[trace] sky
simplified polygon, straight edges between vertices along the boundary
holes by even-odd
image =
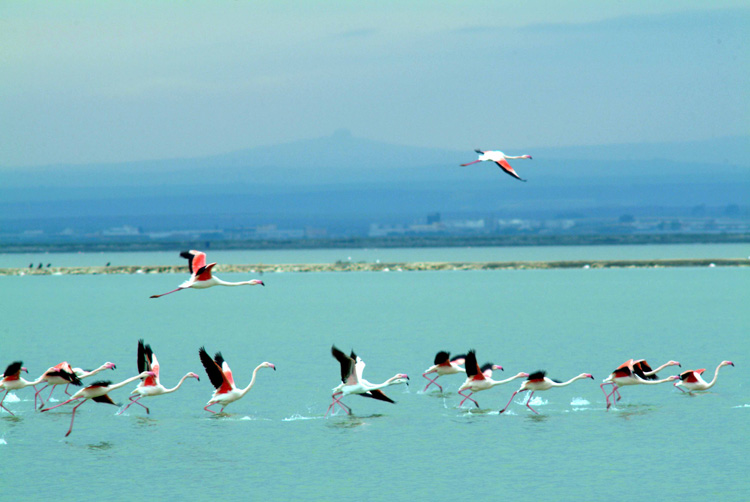
[[[6,1],[0,2],[0,167],[96,163],[204,156],[331,135],[335,130],[348,129],[354,136],[403,145],[470,150],[478,146],[509,151],[523,148],[696,140],[747,135],[750,130],[750,8],[746,0],[682,1],[462,1],[223,1]]]

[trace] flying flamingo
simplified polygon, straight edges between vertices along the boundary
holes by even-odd
[[[655,381],[657,377],[656,373],[669,366],[681,366],[679,362],[675,361],[669,361],[653,370],[651,368],[645,360],[635,360],[631,359],[621,365],[611,373],[608,377],[604,379],[600,387],[604,393],[608,410],[612,404],[621,399],[618,388],[623,386],[641,384],[645,381]],[[612,385],[612,391],[608,394],[603,387],[606,385]],[[612,396],[613,402],[609,401]],[[617,396],[615,401],[614,395]]]
[[[67,361],[65,361],[48,369],[40,378],[46,384],[35,393],[35,409],[44,407],[45,402],[41,400],[41,396],[39,399],[41,403],[38,407],[36,406],[37,398],[42,391],[49,386],[52,386],[47,401],[49,401],[56,386],[65,384],[66,386],[72,384],[80,387],[82,384],[79,378],[75,373],[73,369]]]
[[[203,409],[212,413],[217,413],[209,408],[218,402],[222,407],[219,413],[223,412],[224,408],[229,404],[242,398],[253,386],[255,382],[257,373],[262,368],[272,368],[275,372],[276,368],[275,365],[269,362],[264,362],[257,366],[253,371],[252,378],[248,386],[243,389],[238,389],[235,385],[231,370],[219,351],[216,353],[213,359],[209,356],[204,347],[199,348],[200,359],[205,369],[210,381],[216,389],[212,397]]]
[[[190,372],[183,376],[176,386],[170,389],[165,388],[159,381],[159,371],[160,367],[156,356],[149,345],[145,345],[142,339],[138,341],[137,362],[139,371],[150,371],[154,373],[154,377],[148,377],[142,380],[135,389],[131,392],[130,401],[118,414],[122,413],[126,410],[133,404],[137,404],[145,409],[147,413],[150,413],[149,408],[138,401],[143,397],[150,397],[170,393],[178,390],[185,380],[190,377],[200,380],[197,374]]]
[[[538,371],[529,375],[527,380],[523,382],[519,390],[515,391],[504,409],[499,412],[502,413],[507,410],[508,407],[517,393],[530,390],[531,392],[525,405],[535,414],[539,414],[529,404],[534,392],[547,390],[554,387],[562,387],[570,384],[577,380],[585,378],[594,378],[591,374],[583,373],[565,382],[560,382],[546,377],[546,371]]]
[[[532,159],[531,155],[511,156],[506,156],[502,151],[484,151],[475,149],[475,152],[480,155],[477,160],[460,165],[462,166],[466,166],[485,161],[490,161],[494,162],[505,172],[511,176],[522,181],[527,181],[519,176],[508,162],[507,159]]]
[[[45,412],[77,400],[82,399],[84,400],[73,407],[70,427],[65,436],[66,438],[72,431],[75,415],[77,408],[90,399],[98,402],[116,405],[108,395],[109,392],[122,387],[135,380],[146,377],[154,376],[154,372],[145,371],[137,375],[127,379],[117,384],[113,384],[109,381],[98,381],[76,392],[71,398],[64,402],[49,408],[43,409],[40,411]]]
[[[347,414],[351,414],[351,408],[341,403],[340,399],[345,396],[351,394],[356,394],[366,397],[393,403],[395,402],[386,396],[380,389],[392,385],[403,383],[408,384],[409,378],[407,374],[398,373],[384,382],[379,384],[373,384],[362,378],[362,373],[365,366],[364,361],[353,352],[348,356],[334,346],[332,346],[332,354],[339,362],[341,366],[341,377],[342,383],[333,389],[332,401],[327,410],[325,416],[338,404]]]
[[[460,386],[458,393],[465,398],[459,404],[460,408],[467,399],[471,401],[479,408],[477,401],[470,397],[473,393],[489,389],[495,386],[507,383],[518,378],[527,377],[529,374],[521,372],[505,380],[496,381],[491,378],[493,370],[503,370],[502,366],[487,363],[480,368],[477,362],[474,350],[470,350],[466,357],[466,366],[467,380]],[[468,395],[464,394],[465,389],[470,391]]]
[[[706,382],[700,375],[705,372],[705,369],[689,370],[675,376],[669,377],[669,380],[678,380],[673,385],[683,392],[685,392],[692,394],[693,391],[704,391],[709,389],[714,386],[717,380],[718,374],[721,367],[730,365],[734,367],[734,363],[730,361],[722,361],[717,367],[713,378],[710,382]]]
[[[116,365],[111,362],[106,362],[97,368],[93,370],[86,370],[77,367],[72,369],[73,373],[80,379],[87,378],[107,369],[116,369]],[[69,383],[64,390],[67,395],[71,395],[68,391]],[[51,396],[51,392],[48,398],[48,402]]]
[[[189,260],[189,270],[191,274],[190,278],[184,282],[176,289],[160,295],[153,295],[149,298],[158,298],[165,295],[188,288],[203,289],[218,285],[222,286],[265,285],[262,280],[254,280],[238,282],[227,282],[212,276],[211,270],[216,264],[216,262],[206,264],[206,254],[200,251],[191,250],[181,252],[180,256]]]
[[[0,408],[4,409],[12,415],[14,415],[9,409],[5,408],[2,404],[8,393],[12,390],[16,390],[31,386],[36,390],[35,386],[43,381],[41,378],[31,383],[20,376],[21,371],[28,373],[27,368],[23,367],[21,361],[17,361],[10,364],[6,369],[0,382],[0,389],[5,389],[6,391],[1,400],[0,398]]]
[[[440,390],[442,393],[443,389],[436,381],[440,376],[460,373],[467,371],[462,366],[465,361],[465,355],[456,355],[451,360],[449,352],[441,351],[435,356],[434,365],[427,369],[422,375],[425,378],[429,380],[429,382],[424,389],[424,393],[430,385],[435,384]],[[437,372],[436,378],[432,379],[426,375]]]

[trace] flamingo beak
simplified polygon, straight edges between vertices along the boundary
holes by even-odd
[[[590,379],[594,379],[593,375],[589,374],[588,376]]]
[[[276,366],[273,364],[269,364],[269,368],[270,366],[275,372],[276,370]]]
[[[28,369],[26,367],[22,367],[21,370],[22,371],[28,373]]]

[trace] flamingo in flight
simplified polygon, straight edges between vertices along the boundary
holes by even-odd
[[[603,382],[600,386],[605,395],[607,410],[621,398],[618,388],[623,386],[657,382],[657,373],[668,366],[676,366],[681,367],[680,363],[676,361],[669,361],[653,370],[644,359],[636,360],[631,359],[627,361],[614,370]],[[609,394],[604,388],[607,385],[611,385],[612,389]],[[662,380],[657,383],[662,383],[667,380]],[[612,397],[612,402],[609,401]]]
[[[122,413],[126,410],[133,404],[137,404],[145,409],[147,413],[151,413],[147,407],[138,401],[142,398],[154,396],[175,392],[179,388],[187,378],[194,378],[200,380],[197,374],[190,372],[183,376],[176,386],[170,389],[165,388],[159,381],[159,374],[160,366],[157,359],[150,346],[144,343],[144,339],[138,340],[137,359],[138,368],[139,372],[150,371],[155,375],[152,377],[147,377],[141,381],[135,389],[131,392],[130,401],[118,414]]]
[[[709,389],[715,385],[720,368],[724,366],[734,366],[733,361],[722,361],[717,367],[713,378],[710,382],[706,382],[701,376],[705,371],[705,369],[689,370],[675,376],[669,377],[669,380],[678,380],[673,385],[683,392],[685,392],[692,394],[693,391],[704,391]]]
[[[20,376],[21,372],[28,372],[27,368],[23,367],[23,363],[21,361],[17,361],[10,364],[6,369],[0,382],[0,389],[4,389],[6,392],[0,400],[0,408],[4,409],[12,415],[14,415],[9,409],[5,408],[2,404],[8,393],[12,390],[16,390],[31,386],[36,390],[35,386],[43,381],[41,378],[32,382],[27,381]]]
[[[57,405],[40,410],[45,412],[78,400],[82,399],[82,401],[73,407],[70,426],[65,436],[66,438],[72,431],[76,409],[89,400],[102,403],[111,404],[117,406],[108,395],[108,393],[122,387],[139,378],[153,377],[154,373],[149,371],[145,371],[141,373],[116,384],[113,384],[109,381],[98,381],[78,391],[69,399]]]
[[[217,352],[212,360],[203,346],[199,350],[199,355],[210,381],[216,389],[213,395],[203,410],[213,413],[217,413],[209,408],[218,403],[222,406],[219,413],[223,412],[224,408],[229,404],[242,398],[253,386],[255,382],[257,373],[262,368],[272,368],[275,372],[276,368],[275,365],[269,362],[264,362],[257,366],[253,371],[252,378],[248,386],[243,389],[239,389],[235,385],[231,369],[223,358],[221,352]]]
[[[470,400],[479,408],[477,401],[472,398],[473,393],[489,389],[493,387],[507,383],[518,378],[527,377],[529,374],[521,372],[509,378],[503,380],[497,381],[491,378],[493,370],[503,370],[502,366],[487,363],[480,368],[478,364],[474,350],[470,350],[467,354],[466,359],[466,366],[467,380],[460,386],[458,393],[464,398],[459,404],[460,408],[466,400]],[[468,395],[464,394],[466,390],[470,391]]]
[[[479,162],[488,161],[494,162],[507,174],[521,181],[527,181],[519,176],[508,162],[507,159],[532,159],[531,155],[509,156],[500,151],[483,151],[475,148],[475,152],[480,155],[477,160],[460,165],[463,167],[468,166]]]
[[[443,389],[436,381],[440,376],[449,375],[466,372],[465,368],[461,367],[465,361],[465,355],[457,355],[450,359],[450,353],[445,351],[441,351],[436,354],[434,361],[434,365],[427,369],[422,375],[425,378],[429,381],[425,388],[423,390],[424,393],[430,385],[435,384],[440,390],[442,393]],[[432,373],[436,373],[434,380],[427,376]]]
[[[86,370],[78,367],[72,368],[73,373],[80,379],[87,378],[107,369],[116,369],[116,365],[111,362],[106,362],[94,370]],[[69,383],[64,390],[67,395],[71,395],[68,391]],[[48,402],[52,394],[50,393],[50,397],[48,397]]]
[[[357,394],[361,396],[393,403],[396,402],[389,398],[379,389],[392,385],[403,383],[408,384],[409,378],[407,374],[399,373],[380,384],[373,384],[362,378],[362,373],[365,366],[364,361],[353,352],[348,356],[334,346],[332,346],[332,355],[339,361],[341,368],[341,377],[342,383],[333,389],[332,401],[327,410],[325,416],[338,404],[347,414],[351,414],[351,408],[341,403],[340,399],[350,394]]]
[[[577,380],[587,378],[593,379],[594,378],[591,374],[583,373],[565,382],[560,382],[546,377],[546,371],[538,371],[529,375],[527,380],[523,382],[519,390],[515,391],[506,405],[506,406],[500,413],[505,412],[517,393],[529,390],[531,391],[528,399],[526,405],[533,413],[538,414],[529,404],[534,392],[547,390],[554,387],[562,387],[570,384]]]
[[[191,274],[190,278],[184,282],[176,289],[163,294],[153,295],[149,298],[158,298],[187,288],[202,289],[209,288],[215,286],[229,286],[258,285],[265,286],[264,282],[256,279],[247,281],[237,282],[227,282],[213,276],[211,271],[217,262],[206,264],[206,254],[200,251],[191,250],[181,252],[180,256],[189,260],[189,270]]]
[[[82,384],[79,377],[75,374],[74,370],[66,360],[46,370],[39,379],[46,384],[35,393],[35,408],[44,408],[45,402],[39,398],[41,404],[37,407],[37,397],[46,387],[51,386],[51,390],[47,399],[49,401],[56,386],[65,384],[66,386],[72,384],[76,386],[81,386]]]

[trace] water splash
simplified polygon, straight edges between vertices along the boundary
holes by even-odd
[[[529,404],[532,406],[546,405],[549,402],[539,397],[541,396],[535,396],[530,400]]]
[[[8,393],[4,402],[7,403],[11,402],[16,403],[14,402],[19,402],[22,400],[17,396],[14,394],[16,393]]]
[[[573,406],[586,406],[591,404],[589,401],[583,398],[579,397],[574,397],[571,401],[570,405]]]
[[[301,415],[297,413],[296,413],[291,416],[286,418],[283,418],[282,421],[288,422],[292,421],[303,420],[311,420],[323,418],[324,417],[309,417]]]

